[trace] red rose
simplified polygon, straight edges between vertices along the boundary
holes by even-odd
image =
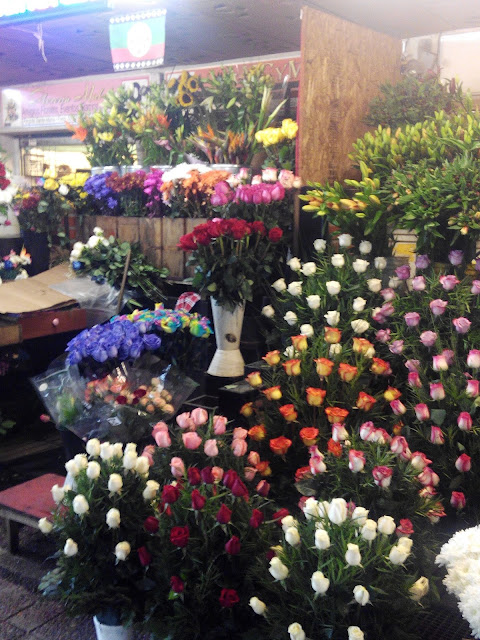
[[[169,504],[173,504],[179,499],[180,493],[178,486],[171,485],[167,485],[163,487],[162,495],[162,499],[165,503]]]
[[[310,474],[310,467],[308,466],[304,466],[306,467],[301,467],[296,470],[295,475],[295,482],[297,482],[303,479],[303,478],[306,474]]]
[[[253,233],[257,233],[261,235],[261,236],[265,236],[266,234],[266,229],[264,223],[261,221],[254,221],[251,225],[252,234]]]
[[[212,475],[212,467],[208,466],[207,466],[200,471],[202,481],[206,484],[212,484],[214,483],[214,479]]]
[[[230,221],[230,232],[233,238],[238,240],[242,238],[249,233],[250,229],[248,224],[245,220],[233,218]]]
[[[231,555],[238,555],[241,549],[241,546],[239,538],[237,536],[233,535],[227,542],[225,545],[225,549],[228,554]]]
[[[125,405],[127,402],[127,398],[124,396],[120,395],[118,396],[117,396],[115,400],[117,404],[121,405]]]
[[[184,583],[179,576],[172,576],[170,579],[170,585],[173,592],[178,593],[182,593],[184,590]]]
[[[144,529],[149,533],[155,533],[157,532],[159,527],[159,523],[157,519],[152,516],[150,516],[145,519],[144,524]]]
[[[208,221],[207,224],[208,228],[208,232],[212,238],[217,237],[218,237],[222,235],[222,231],[223,231],[220,219],[215,221]]]
[[[148,551],[144,545],[137,550],[139,560],[142,566],[147,566],[151,563],[152,557],[150,553]]]
[[[192,507],[195,511],[199,511],[202,510],[205,505],[206,501],[206,498],[196,489],[195,488],[192,492],[191,497],[191,501]]]
[[[133,393],[134,397],[139,398],[141,398],[146,395],[146,389],[144,388],[137,388]]]
[[[183,527],[179,526],[171,528],[170,537],[170,541],[176,546],[182,548],[186,547],[188,543],[189,537],[189,530],[188,526]]]
[[[195,241],[193,232],[185,235],[181,236],[179,242],[177,246],[181,249],[185,251],[191,251],[197,249],[197,245]]]
[[[275,243],[279,242],[283,235],[283,232],[281,228],[277,227],[273,227],[269,232],[268,234],[268,238],[270,242]]]
[[[227,524],[229,523],[231,519],[232,511],[224,504],[222,504],[216,516],[217,521],[221,524]]]
[[[187,474],[188,482],[193,486],[198,486],[201,482],[201,476],[200,472],[197,467],[192,467],[188,469]]]
[[[249,494],[247,488],[243,482],[237,476],[237,479],[235,480],[231,489],[232,494],[236,497],[247,497],[248,499]]]
[[[235,589],[222,589],[219,600],[221,606],[227,608],[231,608],[240,601],[240,599]]]
[[[264,519],[264,515],[261,511],[257,509],[253,509],[252,514],[252,515],[249,521],[249,525],[253,528],[258,528],[262,523]]]
[[[208,232],[209,231],[202,231],[200,232],[195,234],[195,238],[198,245],[207,246],[209,245],[211,241],[211,237]]]
[[[412,523],[409,519],[400,519],[400,523],[398,527],[397,525],[396,532],[397,536],[401,537],[402,536],[408,536],[414,533],[414,531]]]
[[[273,519],[276,520],[278,525],[281,526],[281,520],[288,515],[290,515],[290,513],[287,508],[283,508],[273,514]]]
[[[223,479],[223,483],[224,485],[225,486],[231,490],[235,481],[237,480],[238,476],[237,472],[231,469],[229,469],[224,475]]]

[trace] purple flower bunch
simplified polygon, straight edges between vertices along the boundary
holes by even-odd
[[[118,208],[118,201],[115,192],[106,185],[106,180],[111,174],[111,172],[104,173],[92,176],[87,179],[84,186],[84,191],[94,198],[94,199],[99,201],[100,206],[110,210],[110,213],[114,211]]]
[[[150,210],[149,218],[154,216],[163,215],[163,204],[161,188],[163,184],[163,170],[154,170],[146,175],[144,183],[144,193],[147,194],[148,198],[146,205]]]

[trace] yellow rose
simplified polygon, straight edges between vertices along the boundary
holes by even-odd
[[[265,130],[262,130],[255,133],[255,139],[258,143],[262,144],[264,143],[263,140],[265,132]]]
[[[53,179],[56,177],[55,170],[49,169],[45,169],[43,176],[43,178],[48,179],[48,178]]]
[[[52,191],[58,189],[59,185],[57,181],[52,178],[47,178],[44,183],[43,187],[47,190]]]
[[[284,140],[284,136],[280,128],[270,128],[265,130],[265,133],[263,143],[265,147],[277,144],[283,140]]]
[[[298,124],[294,120],[290,119],[285,119],[282,121],[282,125],[281,129],[284,135],[289,139],[293,139],[297,136],[298,128]]]

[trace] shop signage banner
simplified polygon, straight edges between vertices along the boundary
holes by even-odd
[[[166,10],[158,10],[111,18],[109,27],[110,37],[110,44],[113,66],[115,71],[122,71],[134,69],[143,69],[163,65],[165,50],[165,24]]]
[[[73,121],[81,108],[87,114],[97,110],[105,95],[109,90],[116,89],[123,85],[132,86],[136,84],[140,87],[149,85],[149,74],[136,77],[124,77],[113,75],[109,77],[93,77],[72,81],[59,82],[50,84],[41,84],[34,86],[2,90],[2,118],[0,126],[7,128],[23,128],[45,126],[56,126],[65,127],[65,121]]]

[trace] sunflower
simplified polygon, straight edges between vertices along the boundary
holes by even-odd
[[[194,76],[191,76],[188,80],[185,85],[186,89],[191,93],[194,93],[200,90],[200,83],[198,78]]]
[[[173,77],[168,81],[167,86],[168,90],[172,91],[173,93],[176,89],[178,84],[178,79]]]
[[[178,95],[178,100],[179,104],[183,107],[189,107],[193,105],[193,97],[191,94],[184,90],[182,90]]]

